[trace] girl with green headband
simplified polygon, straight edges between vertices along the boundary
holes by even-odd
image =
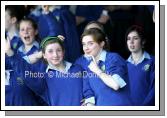
[[[59,37],[46,37],[41,43],[42,53],[43,59],[44,59],[46,63],[40,63],[38,68],[33,68],[33,66],[27,66],[26,65],[27,69],[31,70],[31,75],[27,72],[25,77],[25,81],[27,85],[49,105],[52,106],[79,106],[81,105],[82,95],[82,73],[81,75],[82,70],[81,70],[80,66],[71,64],[71,63],[64,60],[64,55],[65,53],[63,41],[63,37],[61,36],[57,36]],[[34,75],[32,78],[32,73],[40,73],[42,76],[36,78]]]

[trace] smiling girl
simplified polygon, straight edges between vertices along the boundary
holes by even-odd
[[[83,69],[86,74],[84,75],[83,84],[83,89],[85,100],[83,104],[83,105],[110,106],[114,106],[121,105],[119,106],[126,105],[131,105],[129,95],[129,87],[128,89],[129,83],[128,85],[127,69],[125,61],[117,54],[115,53],[107,52],[104,47],[106,42],[105,38],[105,34],[99,29],[95,28],[91,28],[89,29],[84,31],[82,35],[82,43],[83,47],[84,55],[77,60],[76,63],[82,66]],[[93,76],[88,76],[90,75],[95,75]]]
[[[34,68],[33,65],[29,65],[24,62],[21,64],[27,68],[24,70],[29,70],[29,72],[34,73],[40,73],[44,76],[38,77],[33,77],[29,74],[27,73],[24,79],[25,82],[27,86],[43,99],[48,105],[53,106],[79,106],[81,105],[82,95],[82,75],[81,71],[82,71],[81,67],[73,64],[64,60],[65,49],[63,44],[62,37],[58,36],[60,37],[47,37],[41,42],[42,54],[45,63],[43,63],[39,62],[39,64],[38,68]],[[23,71],[23,75],[24,77],[24,73]]]

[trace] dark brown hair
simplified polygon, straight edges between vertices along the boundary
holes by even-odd
[[[82,35],[81,38],[81,42],[83,38],[83,37],[89,35],[93,36],[93,40],[99,44],[103,42],[104,41],[105,42],[104,49],[107,50],[108,50],[108,43],[107,42],[105,33],[101,30],[97,28],[92,28],[85,30]]]
[[[142,42],[146,43],[146,40],[143,28],[142,27],[137,25],[134,25],[130,27],[127,31],[125,35],[125,41],[127,42],[128,39],[127,38],[129,34],[130,33],[135,31],[135,33],[136,31],[139,36],[141,40],[141,43],[144,43]],[[143,44],[142,44],[143,46],[145,45]]]

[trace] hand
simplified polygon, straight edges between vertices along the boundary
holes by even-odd
[[[42,51],[40,51],[36,53],[36,58],[42,58]]]
[[[6,43],[5,41],[6,45],[5,43],[6,47],[5,45],[6,48],[5,51],[6,53],[11,50],[11,46],[9,37],[7,37],[6,41],[5,39]]]
[[[103,23],[101,24],[105,24],[109,19],[109,16],[104,15],[100,15],[102,16],[98,19],[98,22]]]
[[[60,35],[56,36],[63,42],[64,42],[65,38],[64,36]]]
[[[92,103],[82,103],[81,106],[96,106]]]
[[[44,14],[48,14],[49,12],[49,5],[42,5],[42,9]]]
[[[93,62],[92,60],[88,67],[91,71],[98,75],[103,72],[101,71],[103,70],[99,69],[99,68],[94,57],[92,56],[91,56],[93,60]]]
[[[87,103],[86,106],[95,106],[95,105],[91,103]]]

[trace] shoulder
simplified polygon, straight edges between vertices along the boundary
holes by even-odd
[[[81,67],[82,68],[86,69],[90,62],[91,61],[88,61],[83,55],[77,59],[74,64],[75,65],[77,65]]]
[[[107,51],[106,60],[111,61],[120,61],[125,62],[125,61],[118,53],[108,52]]]
[[[80,65],[86,61],[85,57],[82,55],[82,56],[76,59],[75,64],[79,64]]]
[[[72,72],[79,72],[83,70],[81,66],[77,64],[72,64],[69,71]]]

